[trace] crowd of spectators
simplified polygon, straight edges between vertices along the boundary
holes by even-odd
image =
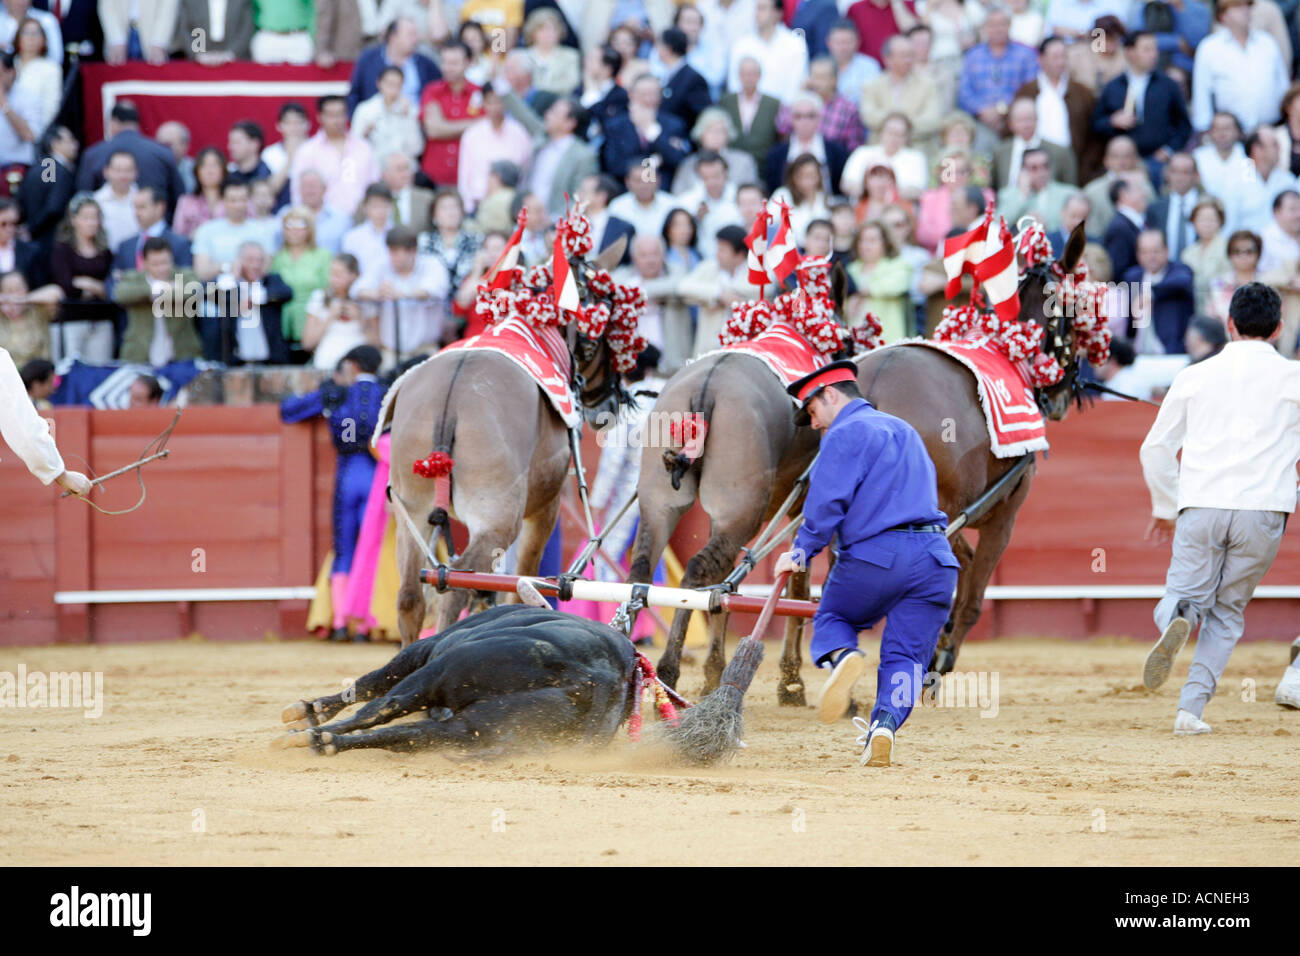
[[[1283,293],[1285,319],[1279,349],[1294,357],[1300,327],[1300,84],[1294,83],[1300,0],[1015,0],[1005,6],[971,0],[114,0],[2,0],[0,25],[0,171],[11,198],[0,200],[0,341],[20,364],[33,359],[311,363],[329,370],[356,344],[378,345],[388,366],[476,331],[474,288],[499,254],[521,208],[528,212],[521,254],[528,265],[550,259],[554,222],[577,200],[592,220],[598,252],[627,239],[618,279],[643,286],[650,302],[642,327],[667,373],[712,347],[732,304],[761,294],[747,279],[745,233],[765,205],[775,218],[787,206],[800,251],[841,261],[849,277],[848,324],[875,313],[890,341],[932,330],[943,306],[942,241],[977,222],[989,201],[1013,225],[1026,215],[1039,220],[1058,252],[1077,223],[1084,222],[1093,277],[1114,283],[1112,329],[1138,355],[1186,352],[1187,329],[1223,322],[1233,289],[1259,277]],[[59,121],[64,71],[75,54],[108,60],[353,64],[348,93],[281,105],[273,130],[242,120],[225,134],[225,146],[191,153],[191,131],[175,120],[146,131],[129,101],[113,106],[104,141],[87,145]]]

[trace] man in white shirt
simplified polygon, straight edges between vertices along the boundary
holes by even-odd
[[[1261,234],[1271,221],[1273,202],[1282,191],[1296,187],[1296,179],[1280,161],[1280,146],[1275,128],[1261,125],[1248,137],[1245,149],[1251,165],[1245,167],[1246,175],[1238,182],[1229,184],[1222,198],[1225,206],[1227,235],[1243,228]]]
[[[363,221],[345,234],[341,246],[341,252],[350,254],[358,260],[360,276],[369,275],[382,267],[389,257],[386,239],[393,217],[394,204],[390,190],[383,183],[375,183],[368,187],[362,203]]]
[[[1272,345],[1280,329],[1280,299],[1276,291],[1256,281],[1242,286],[1232,295],[1227,326],[1231,340],[1218,355],[1189,367],[1176,376],[1139,454],[1152,501],[1152,518],[1146,534],[1160,544],[1173,541],[1165,594],[1155,610],[1154,620],[1163,633],[1144,663],[1143,682],[1151,690],[1162,685],[1191,630],[1201,624],[1195,655],[1180,697],[1174,732],[1179,735],[1209,733],[1212,727],[1201,718],[1244,628],[1243,610],[1276,556],[1288,516],[1297,508],[1296,466],[1300,456],[1300,364],[1281,357]],[[1293,663],[1276,690],[1275,701],[1300,708],[1300,670]]]
[[[859,51],[860,43],[858,30],[853,21],[845,18],[835,21],[827,35],[827,50],[836,65],[839,94],[855,106],[859,106],[864,86],[881,73],[881,65],[874,59]]]
[[[1230,112],[1222,111],[1215,113],[1203,142],[1192,152],[1202,186],[1206,193],[1223,201],[1227,198],[1231,185],[1241,181],[1249,161],[1241,142],[1242,132],[1236,117]]]
[[[380,335],[387,366],[419,351],[438,348],[442,342],[447,301],[451,293],[449,276],[443,264],[434,256],[417,257],[418,233],[407,227],[394,227],[387,236],[389,259],[370,273],[361,277],[353,289],[352,298],[376,305],[379,314]]]
[[[1087,40],[1098,18],[1107,15],[1118,17],[1122,23],[1129,23],[1129,0],[1051,0],[1047,7],[1045,22],[1045,34],[1059,36],[1071,43],[1080,38]]]
[[[5,442],[24,462],[31,473],[45,485],[56,482],[67,491],[77,495],[88,495],[91,489],[90,481],[83,474],[66,470],[51,433],[51,424],[37,412],[23,385],[21,376],[9,352],[0,347],[0,432]]]
[[[743,225],[735,201],[736,185],[728,181],[728,166],[724,157],[717,152],[706,150],[701,152],[697,161],[698,185],[678,198],[679,204],[694,217],[697,225],[697,248],[703,258],[712,258],[715,253],[717,232],[726,225]]]
[[[139,233],[140,227],[135,213],[134,204],[138,166],[133,155],[125,150],[112,153],[104,169],[104,184],[93,195],[101,210],[103,225],[110,249],[116,250],[123,241]]]
[[[1286,189],[1275,197],[1273,208],[1273,219],[1261,232],[1262,250],[1258,266],[1260,273],[1265,274],[1300,261],[1300,193],[1293,189]]]
[[[1215,11],[1217,20],[1225,29],[1214,30],[1197,46],[1192,77],[1192,124],[1197,131],[1207,130],[1216,111],[1230,110],[1239,121],[1243,129],[1249,131],[1260,125],[1278,123],[1280,101],[1289,84],[1289,75],[1276,42],[1267,32],[1250,28],[1251,0],[1218,0]]]
[[[807,72],[808,62],[808,48],[802,37],[795,34],[781,22],[784,8],[783,0],[755,0],[755,33],[732,40],[727,88],[732,91],[740,90],[739,61],[745,57],[752,57],[762,64],[763,72],[759,84],[759,91],[785,102],[794,97],[800,90]]]
[[[633,165],[627,172],[624,181],[628,191],[613,200],[608,207],[610,215],[631,224],[637,235],[660,235],[665,221],[670,211],[679,205],[679,201],[669,194],[658,189],[659,178],[640,165]]]
[[[755,0],[701,0],[697,5],[705,20],[698,40],[699,58],[707,64],[707,69],[701,71],[712,87],[719,86],[726,80],[737,59],[732,52],[733,45],[740,38],[755,33]],[[729,84],[729,90],[736,91],[737,86]]]

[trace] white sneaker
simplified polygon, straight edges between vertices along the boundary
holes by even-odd
[[[856,716],[852,719],[856,727],[863,732],[857,739],[857,744],[863,747],[863,752],[860,758],[860,766],[887,767],[891,765],[892,751],[895,739],[893,731],[877,723],[870,723],[864,718]]]
[[[1163,685],[1168,678],[1174,660],[1185,644],[1190,633],[1191,623],[1184,617],[1175,617],[1165,629],[1161,637],[1149,653],[1144,664],[1143,681],[1145,687],[1153,690]]]
[[[850,650],[841,655],[822,691],[819,707],[819,720],[824,723],[833,723],[842,717],[848,710],[851,700],[851,693],[854,685],[864,671],[867,663],[866,656],[859,650]]]
[[[1294,663],[1286,669],[1282,679],[1275,692],[1275,702],[1282,706],[1295,709],[1300,709],[1300,665]]]
[[[1203,720],[1184,710],[1180,709],[1177,714],[1174,729],[1174,734],[1180,736],[1204,734],[1212,731],[1211,726]]]

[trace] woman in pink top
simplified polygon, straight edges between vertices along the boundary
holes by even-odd
[[[221,217],[224,211],[221,201],[221,187],[226,175],[226,160],[220,150],[214,147],[205,147],[197,156],[194,170],[197,186],[194,193],[181,196],[177,203],[172,227],[176,232],[190,238],[199,226],[210,220]]]
[[[936,250],[952,228],[951,211],[951,201],[954,194],[972,185],[973,171],[970,153],[964,148],[955,148],[945,151],[937,166],[938,185],[925,191],[920,197],[916,231],[917,243],[928,250]],[[994,199],[993,192],[985,187],[984,192],[986,202]]]

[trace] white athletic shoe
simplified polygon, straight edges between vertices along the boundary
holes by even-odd
[[[1300,709],[1300,664],[1292,663],[1286,670],[1282,679],[1275,692],[1275,702],[1282,706],[1295,709]]]
[[[1153,690],[1163,685],[1168,678],[1173,662],[1185,644],[1190,633],[1191,623],[1184,617],[1175,617],[1169,624],[1146,658],[1143,671],[1143,682],[1145,687]]]
[[[1174,726],[1174,734],[1180,736],[1204,734],[1212,731],[1211,726],[1203,720],[1184,710],[1179,709]]]
[[[856,727],[863,732],[857,739],[856,743],[864,748],[859,762],[861,766],[887,767],[891,765],[892,752],[895,736],[892,730],[877,723],[870,723],[864,718],[856,716],[852,719]]]
[[[824,723],[833,723],[842,717],[848,711],[853,687],[866,668],[867,661],[864,654],[857,650],[850,650],[842,654],[823,688],[819,704],[819,720]]]

